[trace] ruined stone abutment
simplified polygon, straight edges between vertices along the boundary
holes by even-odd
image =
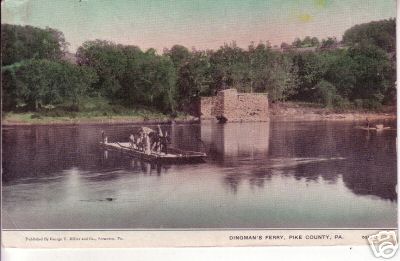
[[[262,121],[268,121],[268,97],[266,93],[238,93],[236,89],[229,89],[218,92],[215,97],[201,97],[201,119],[209,119],[224,118],[231,122],[239,122]]]

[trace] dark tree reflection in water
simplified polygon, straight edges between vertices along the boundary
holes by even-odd
[[[368,132],[354,128],[357,123],[335,122],[281,122],[273,121],[266,123],[230,123],[222,125],[206,122],[199,125],[162,125],[163,129],[171,135],[173,147],[206,152],[209,156],[205,163],[197,164],[169,165],[145,162],[127,157],[120,153],[103,151],[99,146],[101,131],[105,131],[110,141],[125,141],[139,126],[128,125],[108,125],[3,127],[3,207],[6,213],[3,223],[8,228],[226,228],[364,227],[396,227],[397,196],[396,149],[396,131]]]

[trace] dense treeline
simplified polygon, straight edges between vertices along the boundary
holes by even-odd
[[[76,52],[77,64],[62,61],[67,45],[62,33],[53,29],[40,29],[28,26],[2,25],[2,68],[3,106],[5,110],[14,110],[18,108],[37,110],[44,106],[69,106],[78,110],[82,98],[95,97],[103,99],[109,103],[122,105],[127,108],[147,107],[156,109],[165,113],[187,110],[202,96],[214,95],[218,90],[234,87],[243,92],[267,92],[272,101],[294,100],[320,103],[327,107],[348,108],[363,108],[374,109],[384,104],[393,104],[395,100],[395,19],[390,19],[355,26],[346,31],[340,44],[334,37],[320,40],[315,37],[306,37],[302,40],[297,38],[291,45],[282,42],[280,51],[266,43],[252,44],[246,49],[238,47],[234,42],[223,46],[216,50],[190,50],[183,46],[177,45],[158,54],[154,49],[142,50],[136,46],[115,44],[111,42],[98,40],[85,42]]]
[[[86,96],[92,85],[97,82],[97,74],[92,68],[74,65],[63,60],[67,45],[62,32],[50,28],[42,29],[29,26],[20,26],[4,24],[1,25],[2,35],[1,43],[2,70],[3,109],[7,111],[21,108],[25,110],[37,110],[43,106],[54,107],[55,105],[66,104],[71,108],[77,109],[80,100]]]
[[[368,23],[356,25],[345,32],[343,38],[343,42],[349,45],[363,44],[372,45],[376,46],[388,52],[394,52],[396,48],[396,26],[394,18],[389,20],[379,21],[375,21]]]
[[[154,107],[162,111],[167,112],[174,111],[176,103],[175,99],[176,95],[176,73],[172,61],[169,57],[157,55],[154,49],[150,49],[145,52],[141,51],[138,47],[132,46],[117,45],[110,42],[97,40],[93,41],[85,42],[77,51],[78,64],[92,68],[97,72],[99,79],[90,91],[89,95],[99,95],[105,97],[113,102],[119,102],[130,107],[134,107],[138,105]]]
[[[3,104],[4,108],[15,108],[21,105],[25,105],[27,109],[38,110],[40,105],[49,105],[67,103],[74,107],[78,105],[81,98],[87,94],[88,90],[92,83],[96,82],[97,76],[95,72],[89,68],[85,67],[80,67],[64,62],[56,62],[44,59],[40,60],[32,59],[23,62],[14,64],[6,67],[2,75],[3,85]]]
[[[67,42],[65,40],[63,33],[57,30],[50,28],[42,29],[30,26],[21,26],[2,24],[1,27],[1,46],[2,66],[29,59],[42,59],[57,60],[61,59],[68,46]]]

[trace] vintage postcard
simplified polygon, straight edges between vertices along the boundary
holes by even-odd
[[[371,245],[371,255],[393,257],[398,247],[398,215],[396,95],[396,0],[232,0],[228,1],[202,0],[7,0],[1,2],[2,168],[2,246],[12,248],[239,246]]]

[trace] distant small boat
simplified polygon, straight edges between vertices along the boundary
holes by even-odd
[[[390,127],[384,127],[384,126],[380,124],[373,127],[357,126],[355,128],[363,130],[372,130],[377,131],[390,130],[394,130],[394,128]]]
[[[149,155],[145,152],[131,147],[129,142],[108,142],[106,141],[99,144],[106,149],[122,152],[122,153],[138,158],[149,161],[155,161],[173,163],[190,163],[203,162],[207,155],[201,152],[189,151],[182,150],[175,148],[168,148],[168,153],[158,152],[152,151]]]

